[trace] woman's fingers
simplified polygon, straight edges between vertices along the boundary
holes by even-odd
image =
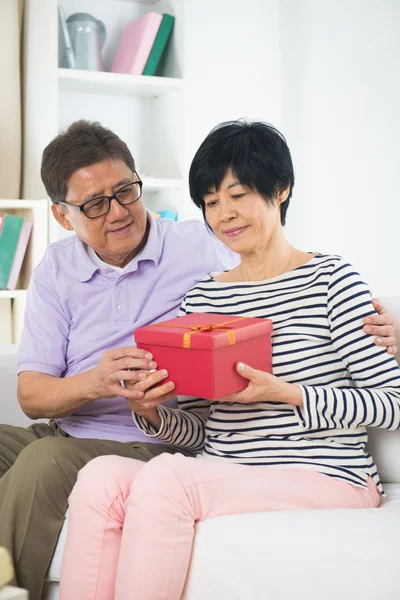
[[[151,373],[143,371],[138,371],[138,382],[135,386],[135,388],[143,391],[147,391],[154,386],[156,386],[168,377],[168,372],[165,370],[156,371]]]

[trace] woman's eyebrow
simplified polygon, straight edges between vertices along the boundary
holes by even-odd
[[[236,181],[228,185],[226,189],[229,189],[235,186],[242,185],[239,181]]]

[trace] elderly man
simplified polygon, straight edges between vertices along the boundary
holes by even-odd
[[[236,259],[226,252],[199,221],[180,222],[154,220],[141,201],[142,185],[129,149],[118,136],[98,124],[79,121],[52,141],[43,153],[42,178],[52,204],[53,217],[67,230],[76,234],[51,245],[33,275],[29,287],[25,323],[20,349],[18,397],[23,410],[32,419],[50,419],[49,423],[38,422],[27,428],[0,426],[0,543],[12,551],[18,584],[29,590],[31,600],[40,600],[43,583],[64,519],[68,498],[80,469],[90,460],[100,455],[113,454],[147,461],[161,452],[173,452],[177,450],[147,438],[135,427],[128,404],[131,399],[140,398],[142,393],[124,388],[122,381],[137,381],[139,369],[153,369],[157,366],[151,355],[134,347],[133,333],[136,328],[175,316],[185,293],[208,272],[229,268]],[[372,317],[369,333],[381,336],[379,341],[394,350],[394,328],[389,314]],[[165,383],[164,393],[168,398],[174,388]]]

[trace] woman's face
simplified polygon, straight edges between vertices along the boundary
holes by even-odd
[[[211,189],[204,197],[206,219],[216,236],[227,246],[236,253],[243,254],[259,250],[268,247],[276,231],[281,229],[279,204],[283,201],[280,197],[273,203],[268,202],[258,193],[251,190],[240,183],[230,170],[224,178],[218,191]]]

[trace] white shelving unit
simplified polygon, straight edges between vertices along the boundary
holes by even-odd
[[[122,96],[130,96],[144,98],[158,98],[172,91],[180,91],[183,86],[183,80],[179,78],[156,77],[132,75],[127,74],[89,71],[74,69],[59,68],[58,73],[59,91],[73,93],[87,93],[103,95]]]
[[[18,343],[22,329],[27,289],[32,271],[42,258],[48,244],[48,210],[49,201],[43,200],[0,200],[0,214],[6,213],[22,217],[33,222],[31,234],[16,290],[0,290],[0,346],[4,344]]]
[[[170,209],[178,213],[179,219],[201,217],[201,213],[192,203],[188,192],[187,177],[192,158],[204,136],[219,122],[244,117],[266,120],[280,127],[282,95],[279,76],[281,62],[280,3],[276,0],[255,1],[249,6],[227,0],[61,0],[66,17],[75,12],[86,12],[105,22],[107,37],[103,51],[105,73],[62,69],[58,68],[58,29],[57,0],[25,0],[24,19],[24,168],[23,195],[27,198],[42,198],[46,195],[40,178],[41,155],[45,146],[74,120],[81,118],[99,121],[112,129],[128,143],[136,162],[138,172],[144,182],[144,202],[152,210]],[[146,77],[109,73],[125,25],[149,11],[166,12],[175,16],[174,29],[163,64],[162,77]],[[65,234],[51,217],[49,241]]]
[[[138,172],[143,181],[143,199],[149,209],[155,211],[167,209],[178,213],[179,218],[184,218],[183,101],[183,62],[184,0],[61,0],[66,17],[75,12],[87,12],[104,22],[107,36],[103,52],[105,72],[58,68],[58,20],[56,0],[25,0],[25,97],[24,116],[25,122],[24,173],[23,192],[26,197],[43,197],[45,193],[40,178],[41,154],[44,148],[61,130],[65,130],[74,120],[83,119],[99,121],[114,131],[128,144],[134,157]],[[161,76],[141,76],[109,72],[125,25],[149,11],[167,12],[175,16],[174,30],[162,63]],[[54,241],[68,234],[50,217],[49,242]]]

